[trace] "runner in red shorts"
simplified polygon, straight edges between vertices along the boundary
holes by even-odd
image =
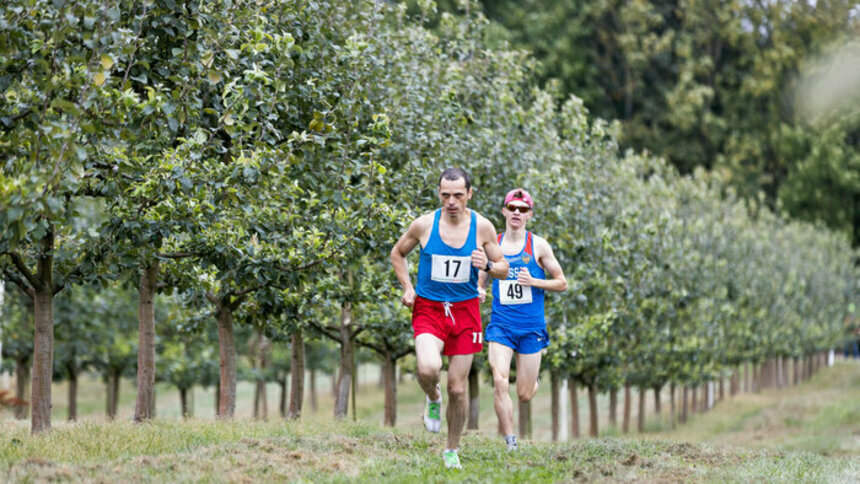
[[[468,174],[460,168],[448,168],[441,175],[437,189],[443,208],[416,218],[391,250],[391,262],[404,292],[401,301],[413,310],[413,326],[419,383],[426,394],[425,427],[432,432],[439,432],[441,425],[441,392],[439,385],[443,354],[449,357],[448,384],[448,436],[443,458],[446,467],[459,468],[458,446],[466,419],[467,409],[466,384],[474,353],[482,350],[482,331],[477,286],[479,269],[487,270],[494,277],[503,278],[507,275],[508,265],[497,242],[496,232],[491,222],[465,206],[473,194]],[[405,258],[419,243],[420,249],[417,287],[412,286]]]

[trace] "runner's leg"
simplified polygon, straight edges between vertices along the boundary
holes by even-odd
[[[438,400],[441,396],[437,390],[437,386],[440,380],[440,376],[442,365],[442,361],[441,354],[444,347],[444,341],[433,335],[426,332],[415,337],[415,346],[417,365],[418,380],[419,384],[427,396],[432,400]]]
[[[448,449],[457,449],[466,420],[468,405],[468,399],[466,395],[466,389],[469,373],[474,355],[449,355],[448,383],[447,387],[449,399],[446,414],[448,422]]]
[[[508,436],[514,434],[513,414],[513,406],[509,392],[509,387],[510,365],[513,353],[513,349],[499,343],[490,341],[489,343],[488,356],[493,375],[494,383],[494,407],[498,418],[500,433],[504,436]]]
[[[531,354],[517,354],[517,393],[518,397],[521,401],[528,402],[532,400],[537,390],[537,379],[540,369],[542,351]]]

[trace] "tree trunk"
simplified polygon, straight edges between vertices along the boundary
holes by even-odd
[[[746,362],[744,365],[744,374],[743,393],[749,393],[751,389],[750,384],[750,363]]]
[[[577,391],[577,387],[575,379],[569,376],[568,382],[571,406],[571,430],[570,434],[572,439],[580,437],[579,416],[579,412]]]
[[[779,369],[780,361],[778,357],[776,358],[772,358],[769,362],[770,378],[770,388],[779,388],[780,386],[779,378],[780,374],[780,367]]]
[[[658,385],[653,388],[654,396],[655,412],[658,417],[658,421],[661,413],[661,387]]]
[[[724,400],[725,396],[725,389],[724,382],[725,378],[721,375],[720,374],[719,381],[719,390],[718,397],[719,401],[720,401]]]
[[[645,425],[645,419],[646,397],[646,386],[639,386],[639,406],[637,418],[637,429],[639,433],[644,433]]]
[[[179,390],[181,410],[181,414],[183,418],[187,419],[190,415],[189,411],[188,398],[188,389],[180,387]]]
[[[317,395],[316,382],[317,370],[313,368],[309,370],[309,383],[310,399],[311,409],[315,414],[318,410],[318,400]]]
[[[757,363],[751,363],[751,372],[750,370],[751,375],[750,392],[753,393],[757,393],[758,391],[757,384],[758,386],[757,375]]]
[[[287,406],[287,374],[285,373],[282,378],[278,379],[277,383],[280,389],[279,396],[279,413],[282,418],[286,418],[287,414],[286,412]]]
[[[68,392],[68,421],[77,421],[77,404],[78,382],[78,373],[77,369],[69,365],[68,370],[69,385]]]
[[[268,411],[267,404],[266,383],[263,378],[257,378],[255,382],[254,416],[255,419],[267,420]]]
[[[295,420],[301,417],[304,394],[305,360],[303,335],[301,330],[298,328],[292,336],[291,345],[291,371],[290,396],[288,418]]]
[[[793,357],[793,385],[796,386],[800,383],[800,367],[799,360],[796,356],[794,359]]]
[[[236,353],[233,329],[233,319],[232,310],[225,301],[220,301],[217,312],[220,365],[220,394],[218,412],[218,416],[223,419],[232,419],[235,413],[236,397]]]
[[[670,383],[670,423],[672,429],[676,426],[676,385],[674,381]]]
[[[733,366],[730,378],[729,392],[729,396],[733,398],[737,394],[738,390],[738,368],[735,366]]]
[[[551,392],[551,418],[552,442],[559,442],[560,432],[560,393],[561,389],[560,378],[557,372],[551,370],[550,374]]]
[[[596,386],[593,382],[588,388],[589,405],[590,427],[589,434],[593,437],[597,437],[599,432],[598,423],[597,397],[598,391]]]
[[[714,399],[714,383],[711,381],[707,381],[704,385],[703,407],[703,411],[708,411],[713,407]]]
[[[35,288],[34,297],[34,317],[35,327],[31,395],[31,433],[36,434],[51,430],[51,411],[52,401],[51,390],[53,371],[54,334],[53,319],[53,261],[52,257],[54,242],[53,233],[49,232],[42,238],[42,255],[38,259],[37,277],[41,283],[39,288]]]
[[[531,416],[531,407],[530,402],[526,402],[518,399],[518,413],[519,433],[522,437],[531,438],[532,433]]]
[[[257,335],[256,361],[259,372],[256,381],[256,386],[254,408],[254,415],[255,419],[261,417],[265,421],[268,417],[268,401],[266,387],[265,375],[269,365],[268,356],[269,344],[268,340],[262,332],[258,330]]]
[[[108,377],[108,388],[107,411],[107,416],[109,420],[114,420],[117,414],[117,407],[120,382],[120,370],[110,369]]]
[[[351,332],[352,326],[352,303],[348,301],[342,303],[340,334],[340,363],[337,386],[337,391],[335,399],[334,414],[335,418],[341,419],[347,416],[351,383],[353,372],[353,345]]]
[[[480,400],[479,369],[474,360],[468,377],[469,389],[469,411],[467,429],[472,430],[477,430],[479,427],[479,409]]]
[[[698,412],[698,389],[695,385],[690,388],[691,398],[691,414],[694,414]]]
[[[610,390],[609,401],[609,421],[611,426],[617,427],[617,415],[618,395],[618,391],[615,387]]]
[[[16,360],[16,399],[20,402],[26,401],[27,386],[28,384],[30,373],[30,367],[26,359]],[[29,408],[29,404],[25,405],[16,405],[14,409],[14,415],[16,419],[22,420],[27,418]]]
[[[777,384],[777,388],[783,388],[784,384],[784,370],[783,359],[780,355],[776,360],[776,368]]]
[[[682,402],[680,419],[680,423],[683,424],[687,423],[689,404],[689,387],[684,384],[682,392]]]
[[[622,432],[627,433],[629,432],[632,409],[632,398],[630,385],[625,383],[624,392],[624,403],[622,423]]]
[[[396,370],[396,362],[389,353],[383,357],[382,379],[384,386],[384,426],[394,427],[396,425],[397,413],[397,404],[396,397],[397,393]]]
[[[154,391],[156,358],[155,343],[154,303],[159,271],[159,259],[153,259],[149,264],[141,267],[138,310],[139,322],[139,336],[137,380],[137,391],[134,421],[140,422],[154,418],[155,395]]]
[[[351,400],[353,421],[357,421],[356,402],[357,395],[358,377],[358,367],[353,360],[352,370],[351,387],[352,385]],[[354,351],[353,353],[353,359],[354,357]]]
[[[112,377],[112,382],[113,388],[111,393],[112,395],[111,410],[114,419],[118,412],[118,404],[120,389],[121,380],[121,376],[120,371],[116,371]]]

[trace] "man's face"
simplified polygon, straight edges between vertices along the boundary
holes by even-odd
[[[466,189],[465,179],[461,177],[454,180],[442,179],[440,183],[438,191],[443,210],[451,217],[458,217],[465,212],[467,201],[472,197],[472,189]]]
[[[518,229],[525,226],[525,225],[532,216],[533,212],[524,201],[515,200],[517,201],[512,201],[503,207],[502,212],[506,220],[508,226],[512,229]]]

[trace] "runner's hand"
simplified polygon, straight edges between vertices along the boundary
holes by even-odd
[[[478,289],[479,298],[479,302],[481,303],[485,302],[486,296],[486,289],[482,287],[479,286]]]
[[[483,270],[486,268],[488,259],[483,249],[479,247],[472,252],[471,256],[472,266],[481,270]]]
[[[517,277],[517,283],[522,286],[531,286],[533,280],[527,268],[523,267],[518,270]]]
[[[414,289],[409,289],[402,294],[401,300],[402,304],[407,307],[412,308],[416,297],[416,293]]]

